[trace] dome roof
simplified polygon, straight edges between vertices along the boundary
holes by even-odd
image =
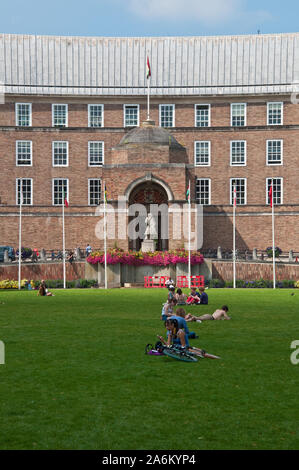
[[[142,125],[133,129],[128,132],[121,140],[117,147],[123,147],[127,145],[134,144],[146,144],[167,145],[169,148],[182,150],[185,149],[171,134],[170,132],[163,128],[156,126],[155,125],[154,121],[146,121],[140,124]]]

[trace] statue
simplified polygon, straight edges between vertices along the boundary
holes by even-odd
[[[144,236],[145,241],[146,240],[153,240],[158,238],[158,234],[156,224],[155,218],[150,212],[145,219],[146,228]]]

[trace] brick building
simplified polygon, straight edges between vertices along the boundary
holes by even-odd
[[[299,230],[299,107],[297,103],[296,86],[299,81],[299,33],[286,34],[220,37],[158,38],[91,38],[0,35],[0,78],[4,93],[0,106],[0,245],[18,245],[20,186],[23,192],[23,245],[48,249],[61,247],[61,207],[64,190],[69,202],[66,212],[66,248],[90,245],[101,248],[98,227],[102,216],[97,209],[103,198],[103,180],[106,184],[108,204],[116,209],[119,196],[125,205],[116,218],[116,233],[109,236],[109,246],[140,248],[140,240],[134,241],[118,236],[131,219],[127,208],[134,203],[143,203],[149,211],[150,203],[166,204],[169,210],[168,219],[169,241],[159,240],[159,249],[180,247],[187,237],[173,237],[173,207],[186,201],[186,190],[190,179],[192,207],[203,204],[203,249],[220,246],[228,249],[232,247],[233,185],[237,187],[237,249],[264,249],[271,244],[271,211],[268,198],[269,183],[273,177],[276,220],[276,244],[284,250],[298,250]],[[146,58],[148,54],[151,66],[150,123],[147,119],[147,97]],[[192,212],[192,226],[194,230],[195,216]]]

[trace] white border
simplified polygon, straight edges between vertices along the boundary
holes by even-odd
[[[88,205],[92,207],[97,207],[97,204],[91,204],[90,201],[90,181],[92,181],[97,180],[95,181],[100,181],[101,185],[101,192],[102,194],[102,178],[88,178]],[[100,196],[100,201],[101,199],[101,195]]]
[[[197,167],[210,167],[211,165],[211,141],[199,140],[195,141],[194,142],[194,166]],[[200,163],[201,164],[196,163],[196,144],[199,143],[208,143],[209,145],[208,144],[209,157],[208,164],[204,164]]]
[[[90,168],[97,167],[101,167],[104,165],[105,157],[105,142],[103,141],[88,141],[88,167],[92,167]],[[100,164],[90,164],[90,144],[93,143],[101,143],[102,145],[102,163]]]
[[[283,125],[284,117],[284,102],[274,102],[270,101],[272,102],[267,102],[267,125],[270,126],[279,126]],[[271,104],[280,104],[281,106],[281,123],[277,124],[270,124],[269,121],[269,105]]]
[[[283,143],[283,139],[269,139],[267,140],[266,141],[266,166],[274,166],[272,167],[279,166],[283,166],[283,149],[284,151]],[[274,142],[276,141],[280,141],[281,143],[281,162],[279,163],[268,163],[268,143],[270,142]]]
[[[230,204],[232,207],[234,202],[233,199],[233,188],[232,181],[235,180],[244,180],[245,182],[245,200],[244,204],[235,204],[238,206],[242,206],[247,205],[247,178],[241,177],[233,177],[231,178],[230,179]]]
[[[245,140],[231,140],[230,143],[230,166],[233,167],[242,167],[247,166],[247,141]],[[234,143],[235,142],[244,142],[244,163],[232,163],[232,143]]]
[[[162,127],[161,122],[161,110],[162,106],[171,106],[173,109],[173,125],[171,126],[163,127],[164,129],[173,128],[175,127],[175,104],[171,103],[162,103],[164,104],[159,104],[159,126]]]
[[[247,126],[247,103],[241,102],[237,102],[235,103],[231,103],[230,109],[231,113],[231,119],[230,121],[231,127],[238,128],[238,127],[242,128]],[[245,106],[244,121],[244,125],[242,126],[233,126],[232,119],[233,118],[232,113],[232,107],[235,105],[243,105]]]
[[[52,127],[59,128],[69,127],[68,126],[68,104],[62,103],[56,103],[52,104]],[[54,123],[54,107],[56,106],[65,106],[66,108],[66,124],[63,126],[55,126]]]
[[[33,145],[31,140],[16,140],[16,166],[19,167],[32,167],[33,165]],[[18,163],[18,143],[22,143],[23,142],[29,142],[30,144],[30,164],[22,164]]]
[[[95,103],[91,104],[88,104],[88,127],[92,129],[103,128],[104,126],[104,104],[100,104]],[[93,106],[97,106],[102,108],[102,125],[100,126],[91,126],[90,123],[90,108]]]
[[[67,141],[52,141],[52,166],[53,168],[62,167],[68,167],[69,165],[69,142]],[[54,164],[54,144],[56,143],[64,143],[68,144],[66,146],[67,153],[66,154],[67,163],[65,164]]]
[[[18,181],[26,180],[30,180],[31,182],[31,193],[30,204],[22,204],[22,206],[32,206],[33,204],[33,178],[16,178],[16,206],[19,206],[18,201]]]
[[[206,205],[211,205],[211,178],[206,178],[196,177],[196,182],[195,195],[197,191],[196,192],[197,185],[197,181],[201,180],[205,180],[209,181],[209,203],[207,204],[203,204],[201,205],[208,206]]]
[[[15,103],[15,119],[16,127],[32,127],[32,103],[27,103],[17,102],[19,103]],[[18,106],[20,105],[28,105],[30,108],[30,117],[29,122],[30,122],[28,126],[20,126],[18,123]]]
[[[123,127],[128,128],[128,127],[130,128],[139,127],[140,123],[140,105],[135,103],[131,104],[127,104],[129,103],[123,105]],[[137,107],[137,124],[136,126],[126,125],[126,107]]]
[[[211,127],[211,104],[205,103],[198,103],[194,105],[194,127],[196,128],[200,128],[205,129],[203,128]],[[209,113],[208,118],[208,126],[197,126],[196,111],[196,107],[198,106],[208,106]]]
[[[61,181],[66,180],[67,182],[67,199],[68,203],[70,203],[69,198],[69,179],[67,178],[57,177],[53,178],[52,178],[52,206],[58,207],[62,207],[63,206],[61,205],[64,204],[64,200],[62,204],[55,204],[54,203],[54,181],[59,180]]]

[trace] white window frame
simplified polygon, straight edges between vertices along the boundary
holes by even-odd
[[[247,205],[247,178],[241,177],[232,177],[234,178],[230,178],[230,205],[232,206],[234,205],[233,188],[233,181],[236,180],[243,180],[245,181],[244,188],[244,203],[242,204],[238,204],[237,202],[237,206],[242,206]]]
[[[207,206],[207,205],[211,205],[211,178],[206,178],[196,177],[195,194],[196,196],[197,194],[197,182],[200,180],[204,180],[209,182],[209,200],[208,204],[201,204]],[[196,197],[196,201],[199,205],[200,204],[198,200]]]
[[[28,140],[17,140],[16,143],[16,166],[27,167],[32,167],[33,163],[33,146],[32,141]],[[30,164],[26,164],[18,163],[18,144],[23,142],[30,143]]]
[[[92,103],[94,104],[88,104],[88,127],[91,128],[103,128],[104,126],[104,105],[102,104]],[[101,126],[91,126],[90,111],[91,107],[95,107],[93,106],[101,107],[102,111],[102,121]]]
[[[247,103],[231,103],[231,127],[242,127],[242,128],[247,126]],[[234,126],[233,123],[233,115],[232,110],[233,112],[233,106],[237,106],[235,105],[243,105],[244,107],[244,125],[240,126]]]
[[[270,139],[266,141],[266,166],[282,166],[283,164],[283,139]],[[278,141],[281,142],[281,159],[280,163],[269,163],[268,158],[268,142]]]
[[[211,165],[211,141],[195,141],[194,144],[194,166],[199,167],[210,167]],[[208,162],[207,164],[203,163],[197,163],[196,160],[196,148],[198,143],[208,143],[208,151],[209,153],[208,158]]]
[[[68,204],[69,202],[69,180],[70,179],[61,177],[57,177],[52,179],[52,206],[61,207],[64,203],[64,201],[62,201],[62,204],[55,204],[54,197],[54,189],[55,181],[59,180],[64,181],[64,179],[67,183],[67,195],[66,193]]]
[[[97,167],[101,167],[104,165],[105,157],[105,142],[103,141],[88,141],[88,167],[92,167],[90,168]],[[102,145],[102,163],[98,164],[90,164],[90,144],[92,144],[93,143],[101,143]]]
[[[270,206],[270,202],[268,200],[269,195],[268,186],[269,181],[277,179],[280,179],[281,181],[281,201],[279,204],[274,202],[274,205],[280,206],[283,205],[284,194],[283,177],[279,177],[269,178],[267,176],[266,181],[266,205],[269,206]],[[274,194],[273,196],[273,202],[274,200]]]
[[[174,128],[175,126],[175,104],[169,103],[161,104],[159,104],[159,126],[162,127],[161,120],[161,114],[162,116],[161,110],[163,106],[171,106],[173,109],[173,124],[174,125],[165,127],[166,129],[169,128]]]
[[[231,140],[230,143],[230,166],[234,167],[241,166],[247,166],[247,141],[245,140]],[[242,143],[243,141],[244,145],[244,163],[233,163],[232,160],[232,151],[233,143],[235,142]]]
[[[128,128],[135,127],[139,127],[140,123],[140,105],[135,103],[131,104],[124,104],[123,107],[123,126],[126,127],[130,127]],[[126,108],[128,107],[133,107],[137,108],[137,125],[126,125]]]
[[[267,105],[267,125],[270,126],[279,126],[283,125],[284,117],[284,102],[268,102]],[[272,122],[270,125],[269,120],[269,109],[270,105],[274,105],[272,104],[280,104],[281,106],[281,123],[273,124]]]
[[[62,103],[56,103],[52,104],[52,127],[58,128],[63,127],[61,128],[68,127],[68,104]],[[55,106],[65,106],[66,110],[66,122],[64,126],[61,126],[55,125],[54,120],[54,110]]]
[[[203,103],[198,103],[194,105],[194,127],[199,128],[203,128],[210,127],[211,125],[211,104]],[[208,114],[209,112],[208,119],[208,125],[206,126],[198,126],[197,123],[197,106],[207,106],[208,108]]]
[[[19,206],[20,204],[18,202],[18,181],[29,180],[30,180],[31,192],[30,204],[23,204],[21,205],[28,206],[32,206],[33,204],[33,179],[31,178],[16,178],[16,205]]]
[[[68,167],[69,165],[69,142],[67,141],[52,141],[52,167]],[[66,157],[67,163],[65,164],[55,164],[54,159],[54,148],[56,143],[63,144],[61,143],[66,144]]]
[[[32,103],[23,103],[17,102],[19,103],[15,103],[15,122],[17,127],[32,127]],[[18,124],[18,106],[21,106],[19,105],[24,105],[29,106],[30,112],[29,125],[27,126],[22,126]]]
[[[91,204],[90,199],[90,182],[96,180],[96,181],[100,181],[101,188],[100,195],[100,202],[102,199],[102,189],[103,191],[102,183],[102,179],[100,178],[89,178],[88,181],[88,205],[93,207],[97,207],[97,204]]]

